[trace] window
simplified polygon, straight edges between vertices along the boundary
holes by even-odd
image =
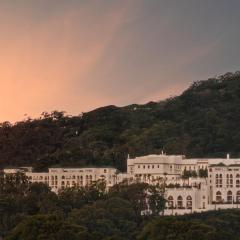
[[[191,196],[187,196],[187,200],[186,198],[187,202],[187,208],[190,209],[192,208],[192,197]]]
[[[237,179],[236,182],[236,187],[239,188],[240,186],[240,180]]]
[[[152,165],[152,168],[154,168],[154,165]]]
[[[236,196],[236,200],[239,204],[240,202],[240,191],[237,191]]]
[[[222,187],[222,174],[218,174],[220,175],[216,174],[215,176],[216,180],[216,187]]]
[[[168,206],[169,208],[173,208],[174,204],[172,195],[171,197],[170,195],[168,198]]]
[[[222,180],[223,182],[222,178],[222,174],[220,174],[219,177],[220,178],[219,181],[219,187],[222,187]]]
[[[219,183],[218,174],[216,174],[215,177],[216,187],[219,187]]]
[[[227,174],[227,178],[226,183],[227,187],[233,187],[233,176],[234,175],[230,174],[231,175]]]
[[[140,168],[140,165],[138,165],[138,168]]]
[[[228,191],[227,194],[227,202],[232,202],[233,198],[232,195],[232,191]]]
[[[230,187],[233,187],[233,176],[234,175],[230,174]]]
[[[177,201],[177,206],[178,208],[182,208],[183,206],[183,200],[182,196],[178,196]]]
[[[220,191],[217,191],[216,196],[216,200],[217,202],[221,202],[222,200],[222,195]]]

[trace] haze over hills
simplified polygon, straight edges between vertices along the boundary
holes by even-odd
[[[188,157],[223,157],[228,153],[235,157],[240,156],[240,72],[228,73],[219,77],[193,83],[188,89],[179,96],[159,102],[152,102],[142,105],[133,104],[125,107],[107,106],[76,116],[66,116],[61,112],[43,113],[39,119],[29,119],[12,125],[7,122],[1,124],[0,131],[0,167],[13,166],[32,165],[38,169],[42,169],[51,166],[111,165],[123,170],[125,166],[126,159],[128,154],[132,157],[146,154],[159,153],[163,150],[168,154],[184,154]]]

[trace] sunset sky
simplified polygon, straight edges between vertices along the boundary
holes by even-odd
[[[24,114],[33,117],[38,117],[42,111],[65,110],[68,114],[77,115],[101,106],[113,104],[118,106],[155,101],[179,94],[193,81],[204,79],[227,72],[240,70],[240,0],[234,0],[128,0],[84,0],[0,0],[0,92],[1,96],[0,107],[0,121],[8,121],[15,122],[25,118]]]

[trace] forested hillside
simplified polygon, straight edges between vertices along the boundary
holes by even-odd
[[[128,153],[132,157],[145,154],[159,153],[163,150],[168,154],[184,154],[189,157],[223,157],[228,153],[236,157],[240,155],[240,72],[236,72],[203,81],[194,82],[182,95],[159,102],[151,102],[144,105],[132,105],[124,107],[108,106],[76,116],[67,116],[62,112],[43,113],[39,119],[30,119],[12,124],[5,122],[0,125],[0,167],[11,166],[34,165],[38,170],[51,166],[113,165],[121,170],[125,167],[126,158]]]
[[[4,178],[0,176],[0,239],[11,240],[41,240],[45,239],[54,240],[156,240],[240,240],[240,214],[239,209],[233,209],[200,213],[195,213],[182,216],[162,216],[165,201],[163,198],[163,192],[161,186],[155,186],[144,183],[133,184],[129,185],[126,182],[115,185],[106,193],[104,181],[95,182],[90,186],[74,188],[67,188],[63,189],[57,194],[51,191],[49,187],[41,183],[36,183],[28,184],[25,175],[10,175]],[[147,208],[152,211],[153,215],[141,215],[141,212]]]

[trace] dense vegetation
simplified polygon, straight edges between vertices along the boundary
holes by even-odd
[[[124,183],[115,186],[109,192],[105,192],[105,187],[104,182],[96,182],[92,185],[84,188],[69,188],[62,190],[58,196],[49,190],[46,185],[37,183],[28,184],[24,176],[20,175],[0,179],[0,239],[11,240],[41,240],[45,239],[54,240],[190,240],[194,239],[199,240],[240,240],[240,209],[230,210],[216,211],[180,216],[165,217],[161,215],[165,203],[163,198],[161,189],[143,183],[128,185]],[[146,209],[149,206],[153,213],[152,215],[141,215],[141,211]],[[145,203],[148,198],[148,205]]]
[[[65,240],[86,239],[86,240],[117,239],[135,239],[143,224],[145,219],[141,216],[141,212],[150,210],[154,216],[160,215],[164,207],[165,202],[161,188],[143,183],[128,185],[127,183],[123,183],[116,185],[107,192],[105,188],[105,183],[101,181],[86,187],[72,188],[63,189],[58,195],[50,191],[47,185],[36,183],[30,184],[24,175],[19,174],[15,175],[9,175],[0,179],[0,238],[11,240],[32,240],[36,239]]]
[[[132,105],[125,107],[106,106],[74,117],[66,116],[61,112],[43,113],[39,119],[29,119],[12,125],[6,121],[0,125],[0,168],[9,165],[33,165],[39,169],[54,165],[71,166],[98,165],[111,165],[123,170],[125,166],[125,162],[128,154],[132,157],[140,155],[164,151],[169,154],[184,154],[190,157],[223,157],[229,152],[234,157],[240,156],[240,126],[239,122],[240,116],[240,72],[229,73],[219,77],[193,83],[182,95],[156,103],[152,102],[144,105]]]

